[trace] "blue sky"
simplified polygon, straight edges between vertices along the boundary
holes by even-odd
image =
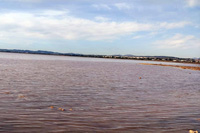
[[[184,57],[200,57],[200,0],[0,0],[0,48],[13,49],[47,50],[67,53],[98,54],[122,54],[145,55],[158,55]]]

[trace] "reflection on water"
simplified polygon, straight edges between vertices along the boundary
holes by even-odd
[[[154,66],[147,66],[138,64],[138,61],[129,61],[101,59],[79,58],[73,57],[51,56],[36,55],[14,54],[8,54],[0,53],[0,132],[84,132],[133,132],[140,133],[144,132],[153,133],[157,132],[166,133],[187,133],[191,129],[200,131],[200,71],[184,70],[170,67]],[[59,108],[65,109],[63,111]]]

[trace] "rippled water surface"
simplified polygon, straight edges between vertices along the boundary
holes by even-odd
[[[0,53],[0,132],[92,132],[104,132],[157,133],[187,133],[191,129],[200,131],[200,71],[187,70],[171,67],[144,65],[138,64],[142,61],[126,60],[102,59],[41,55],[16,54]],[[65,111],[58,110],[60,108],[65,109]]]

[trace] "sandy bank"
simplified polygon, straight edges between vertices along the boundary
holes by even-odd
[[[146,65],[153,65],[162,66],[166,66],[175,67],[183,69],[188,69],[200,71],[200,67],[188,66],[183,66],[175,65],[171,65],[157,64],[145,63],[141,63],[139,64]]]

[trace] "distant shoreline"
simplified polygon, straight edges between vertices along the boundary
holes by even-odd
[[[140,63],[138,64],[146,65],[150,65],[163,66],[175,67],[183,69],[187,69],[200,71],[200,67],[194,66],[186,66],[172,65],[158,64],[144,63]]]
[[[85,57],[94,58],[117,59],[130,60],[153,61],[165,62],[180,63],[200,64],[200,58],[196,59],[188,58],[182,58],[167,56],[143,56],[125,55],[88,55],[84,54],[70,53],[63,53],[48,51],[44,51],[40,50],[36,51],[28,50],[8,49],[0,49],[0,52],[9,53],[13,53],[30,54],[47,55],[65,56]]]

